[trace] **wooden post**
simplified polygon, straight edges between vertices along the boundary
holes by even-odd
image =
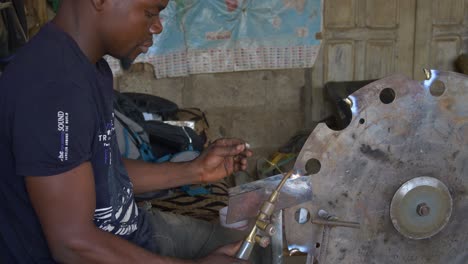
[[[47,0],[25,0],[25,7],[28,23],[29,32],[29,36],[32,36],[39,31],[39,30],[44,24],[48,22],[47,7]]]
[[[47,12],[47,4],[46,0],[42,0],[38,1],[34,1],[36,4],[36,12],[39,22],[39,23],[41,26],[47,23],[48,19]]]

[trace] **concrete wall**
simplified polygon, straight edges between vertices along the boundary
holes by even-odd
[[[238,137],[244,139],[250,143],[256,155],[252,161],[260,157],[267,157],[284,144],[299,130],[304,129],[304,92],[305,78],[304,69],[265,71],[259,71],[195,75],[181,78],[155,79],[151,65],[138,64],[133,66],[130,72],[116,78],[116,88],[122,92],[136,92],[152,94],[174,101],[181,107],[198,107],[207,113],[211,133],[215,138],[222,137]],[[250,172],[254,172],[255,162],[251,162]]]

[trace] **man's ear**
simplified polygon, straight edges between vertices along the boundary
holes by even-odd
[[[106,0],[90,0],[90,1],[95,9],[97,10],[95,11],[102,11],[106,2]]]

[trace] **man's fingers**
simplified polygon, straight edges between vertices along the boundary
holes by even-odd
[[[241,144],[239,145],[222,146],[216,145],[213,148],[214,155],[215,154],[219,156],[224,157],[226,157],[235,156],[242,152],[245,148],[245,144]]]
[[[239,152],[239,156],[246,157],[244,158],[250,157],[254,154],[253,153],[252,151],[247,149],[248,150],[245,150],[240,153]]]
[[[250,150],[246,149],[240,153],[239,156],[241,156],[247,158],[253,156],[253,152]]]
[[[217,146],[227,146],[242,145],[243,143],[243,145],[247,144],[243,140],[235,138],[222,138],[224,139],[219,139],[214,142],[213,144]]]
[[[239,171],[245,171],[247,168],[248,161],[247,158],[241,155],[237,155],[233,157],[233,168],[234,172]]]
[[[223,254],[234,257],[235,255],[240,248],[241,245],[243,241],[240,241],[235,243],[226,245],[221,247],[216,250],[217,253]]]
[[[240,155],[246,157],[251,157],[253,154],[253,152],[247,148],[248,144],[244,141],[239,139],[233,138],[229,138],[225,139],[219,139],[215,141],[212,145],[212,148],[214,148],[216,152],[216,154],[225,157],[229,156]]]

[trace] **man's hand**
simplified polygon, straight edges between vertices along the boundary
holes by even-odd
[[[238,259],[234,257],[236,253],[239,249],[242,243],[242,241],[239,242],[234,244],[230,244],[219,248],[212,253],[206,257],[195,262],[198,264],[210,264],[214,263],[221,264],[246,264],[250,262]]]
[[[200,175],[200,182],[204,183],[217,181],[235,172],[247,169],[247,157],[252,156],[252,151],[248,150],[244,141],[237,139],[219,139],[210,145],[194,162],[196,167],[199,167]]]
[[[125,166],[128,172],[134,187],[134,193],[139,194],[151,191],[171,188],[189,184],[204,183],[217,181],[231,174],[236,171],[247,169],[247,157],[252,156],[252,152],[246,148],[246,143],[238,139],[220,139],[211,144],[198,158],[193,161],[176,163],[172,162],[160,163],[150,163],[139,160],[132,160],[124,159]]]

